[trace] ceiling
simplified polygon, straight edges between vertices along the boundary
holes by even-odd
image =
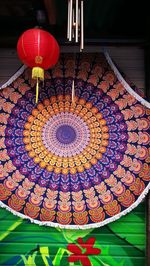
[[[84,0],[84,19],[85,41],[88,44],[94,44],[102,42],[112,44],[121,44],[146,43],[148,32],[148,9],[146,4],[146,0],[141,1],[129,0]],[[16,45],[18,38],[23,31],[36,26],[40,26],[53,34],[61,45],[67,43],[66,35],[67,23],[67,0],[10,0],[0,0],[0,47],[16,47]]]

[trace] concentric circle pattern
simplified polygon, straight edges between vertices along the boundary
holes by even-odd
[[[66,123],[65,123],[61,125],[57,128],[56,135],[56,137],[59,142],[65,145],[68,144],[73,143],[76,138],[76,132],[75,128],[74,128]],[[66,156],[69,155],[67,152]],[[61,149],[60,150],[61,152]]]
[[[77,171],[82,172],[86,169],[90,169],[92,165],[97,164],[98,160],[102,158],[102,154],[105,152],[108,145],[109,134],[108,126],[106,125],[106,121],[96,107],[93,107],[90,103],[86,103],[83,98],[79,99],[76,98],[77,103],[72,104],[69,94],[64,97],[60,95],[58,98],[53,96],[49,100],[45,99],[43,103],[38,104],[36,108],[32,110],[32,115],[29,116],[26,124],[25,122],[23,134],[24,136],[23,141],[25,144],[25,148],[28,152],[29,157],[33,158],[34,162],[39,164],[41,168],[46,168],[49,172],[53,171],[57,174],[61,173],[66,174],[70,173],[75,175]]]
[[[46,147],[52,152],[54,152],[54,154],[59,155],[64,157],[73,156],[79,153],[86,147],[89,142],[90,136],[90,131],[88,127],[84,121],[78,116],[67,112],[63,112],[58,115],[54,116],[53,118],[49,120],[44,128],[43,133],[43,143],[44,141]]]
[[[99,226],[111,221],[115,216],[119,215],[134,204],[146,188],[149,182],[148,161],[149,163],[148,150],[149,137],[148,133],[149,125],[149,110],[141,104],[125,90],[107,64],[103,56],[92,58],[79,58],[75,85],[76,96],[73,103],[71,97],[72,79],[74,66],[72,57],[65,55],[51,72],[46,73],[45,87],[40,89],[39,102],[36,107],[34,90],[30,87],[35,85],[29,82],[28,69],[12,85],[1,92],[1,149],[0,154],[2,159],[0,167],[0,200],[19,215],[33,219],[38,223],[57,226],[61,225],[65,227],[73,228],[78,227],[83,228]]]

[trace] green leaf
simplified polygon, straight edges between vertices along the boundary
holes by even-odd
[[[45,266],[49,266],[53,264],[52,263],[49,255],[49,251],[48,247],[40,247],[40,251],[42,258],[44,262],[44,264]]]
[[[123,217],[117,221],[113,223],[108,224],[108,227],[116,234],[123,239],[124,239],[130,244],[134,246],[143,251],[145,249],[146,235],[146,226],[145,222],[144,215],[140,215],[134,214],[133,212]]]
[[[41,255],[49,256],[49,251],[48,247],[40,247],[40,251]]]
[[[70,253],[67,249],[61,248],[59,248],[56,255],[55,256],[54,260],[53,261],[53,265],[56,266],[61,266],[61,261],[65,252],[68,254],[70,254]]]
[[[108,266],[106,265],[110,266],[108,265],[113,266],[121,266],[119,261],[116,261],[114,257],[113,256],[112,254],[111,256],[110,247],[111,246],[102,246],[96,242],[95,245],[97,248],[101,249],[101,254],[95,258],[97,258],[97,260],[99,260],[102,266]],[[118,249],[120,249],[121,251],[121,249],[118,245]],[[100,258],[102,257],[103,259]]]
[[[35,266],[36,266],[35,261],[35,259],[37,252],[35,252],[31,255],[29,255],[26,259],[26,256],[25,255],[21,255],[21,257],[23,261],[25,266],[32,266],[30,265]]]
[[[94,258],[90,256],[89,256],[91,263],[92,261],[92,266],[97,266],[95,265],[99,266],[97,265],[102,266],[117,266],[115,265],[120,266],[125,266],[126,264],[125,265],[125,261],[124,259],[119,262],[114,260],[110,255],[108,257],[110,258],[105,257],[107,258],[102,259],[98,256],[94,257]]]
[[[123,258],[118,265],[119,266],[125,266],[125,260]]]
[[[1,223],[0,230],[0,241],[4,241],[2,240],[5,239],[10,233],[10,232],[14,231],[17,227],[21,225],[23,221],[22,219],[17,217],[18,216],[15,216],[11,213],[4,209],[0,208],[0,225]]]
[[[21,255],[30,254],[38,248],[38,246],[46,246],[51,249],[53,259],[59,247],[65,248],[67,243],[66,239],[63,236],[62,231],[58,232],[55,228],[37,225],[27,220],[19,218],[6,210],[0,208],[0,221],[1,219],[0,228],[0,265],[3,265],[12,259],[17,256],[21,258]],[[49,260],[48,256],[47,258],[48,262]]]
[[[107,264],[102,261],[102,260],[91,257],[90,256],[90,260],[92,264],[92,266],[112,266],[109,264]]]
[[[63,229],[62,232],[64,237],[67,241],[68,243],[72,243],[80,237],[83,238],[88,235],[93,231],[93,229],[81,230],[75,230]]]

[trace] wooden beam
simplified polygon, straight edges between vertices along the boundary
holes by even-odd
[[[49,24],[51,25],[55,25],[56,23],[56,11],[55,0],[44,0],[44,3],[48,18]]]

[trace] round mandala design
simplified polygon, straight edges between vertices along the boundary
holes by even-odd
[[[77,171],[82,172],[86,169],[90,169],[92,165],[96,164],[98,159],[102,159],[102,154],[106,152],[106,148],[108,144],[109,135],[108,131],[109,131],[106,121],[96,107],[93,107],[87,103],[86,107],[84,106],[85,102],[84,99],[80,99],[77,103],[72,104],[69,94],[65,96],[60,101],[60,97],[51,97],[50,100],[45,99],[43,103],[38,104],[36,108],[32,110],[32,115],[29,115],[27,124],[26,122],[23,130],[25,147],[30,157],[34,159],[34,162],[39,164],[42,169],[46,167],[47,171],[53,171],[58,174],[58,173],[69,174],[67,173],[75,174]],[[64,107],[62,112],[62,106]]]
[[[46,72],[45,86],[39,91],[39,103],[35,106],[35,94],[29,81],[28,70],[9,87],[1,91],[0,98],[1,107],[0,150],[1,161],[0,170],[0,200],[6,207],[22,217],[30,218],[37,223],[68,228],[86,228],[100,226],[118,218],[139,202],[148,190],[149,178],[148,158],[149,130],[149,110],[145,107],[126,91],[113,72],[108,68],[104,57],[95,57],[93,62],[88,58],[79,59],[76,71],[75,88],[76,96],[73,103],[71,99],[72,82],[73,78],[71,68],[74,61],[65,55],[57,68]]]

